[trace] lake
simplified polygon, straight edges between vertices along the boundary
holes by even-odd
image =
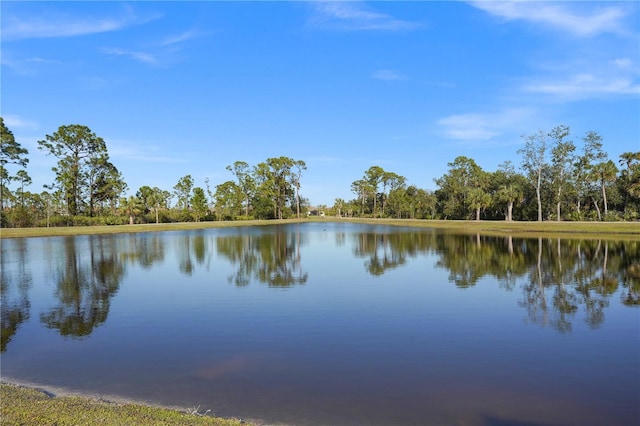
[[[1,240],[2,328],[1,372],[4,379],[171,406],[200,407],[200,411],[275,424],[314,425],[627,425],[640,424],[640,241],[492,237],[454,234],[435,230],[331,222],[167,232]]]

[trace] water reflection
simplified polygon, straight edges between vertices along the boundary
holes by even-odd
[[[109,310],[111,297],[118,291],[120,283],[124,275],[124,265],[118,254],[116,239],[102,236],[91,236],[88,241],[89,248],[88,253],[81,250],[85,247],[78,247],[78,239],[71,237],[64,238],[63,247],[64,255],[56,271],[56,290],[55,295],[59,303],[47,312],[41,314],[40,319],[48,328],[57,329],[61,335],[77,338],[87,336],[98,326],[106,321]]]
[[[0,275],[1,329],[0,352],[4,352],[8,343],[15,334],[22,323],[29,319],[31,305],[28,294],[32,284],[32,276],[27,261],[27,243],[24,238],[5,243],[3,240],[2,249]]]
[[[584,309],[586,322],[590,328],[598,328],[605,320],[605,309],[609,306],[611,296],[618,290],[620,285],[627,287],[627,294],[637,298],[639,281],[630,274],[636,267],[640,258],[637,243],[621,243],[606,241],[559,241],[537,239],[536,265],[529,271],[529,280],[523,287],[524,299],[521,303],[527,310],[529,319],[542,325],[549,325],[561,332],[571,331],[571,322],[581,305]]]
[[[134,234],[123,236],[124,240],[122,246],[121,255],[130,264],[136,264],[145,269],[150,269],[153,265],[163,263],[165,256],[165,244],[161,234],[151,233],[153,234]]]
[[[253,234],[247,233],[240,235],[221,236],[216,239],[217,254],[228,259],[233,265],[237,265],[237,270],[233,275],[229,276],[228,281],[238,286],[247,286],[253,279],[273,287],[288,287],[298,284],[307,283],[308,273],[304,272],[301,263],[300,249],[304,242],[304,235],[298,232],[279,232],[271,234]]]
[[[494,277],[506,291],[513,291],[520,281],[523,298],[517,303],[526,310],[528,322],[551,327],[560,332],[569,332],[580,308],[584,311],[584,321],[592,328],[598,328],[605,320],[605,309],[609,306],[611,297],[621,286],[627,290],[622,293],[622,303],[628,306],[640,304],[640,243],[596,240],[567,240],[543,238],[533,239],[515,239],[511,237],[493,237],[418,232],[387,232],[358,233],[353,235],[354,256],[367,258],[364,265],[369,273],[376,276],[406,263],[408,258],[413,258],[421,254],[433,254],[437,256],[436,267],[447,270],[449,281],[463,290],[472,287],[485,277]]]
[[[376,276],[381,275],[390,269],[392,269],[404,264],[408,257],[412,257],[421,247],[420,241],[423,234],[415,233],[413,235],[408,233],[374,233],[359,233],[354,235],[354,247],[353,252],[356,257],[363,258],[368,258],[365,263],[365,269],[371,274]]]
[[[140,267],[146,271],[165,264],[168,259],[176,259],[179,272],[190,277],[198,268],[209,267],[214,255],[229,262],[234,270],[227,280],[237,286],[248,286],[252,281],[282,288],[308,283],[309,275],[303,266],[304,248],[312,238],[299,227],[279,227],[259,231],[243,229],[221,233],[201,231],[175,234],[161,233],[61,238],[48,240],[49,253],[30,252],[28,239],[2,240],[1,294],[2,310],[2,352],[23,323],[30,318],[29,292],[32,285],[29,259],[45,257],[52,263],[52,282],[55,286],[55,304],[40,313],[41,323],[63,335],[78,338],[88,335],[107,320],[111,301],[118,290],[128,267]],[[600,240],[566,240],[543,238],[490,237],[376,227],[354,227],[334,233],[336,247],[350,247],[354,257],[364,260],[363,266],[367,273],[377,277],[406,264],[412,259],[431,258],[436,268],[447,270],[449,282],[461,289],[471,289],[486,277],[492,277],[505,292],[520,291],[516,304],[525,310],[525,321],[565,333],[571,332],[576,321],[583,321],[591,328],[601,327],[614,294],[619,294],[619,303],[629,306],[640,306],[640,243]]]

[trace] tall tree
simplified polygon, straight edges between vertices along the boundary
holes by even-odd
[[[608,205],[606,188],[610,183],[615,182],[618,170],[618,169],[614,162],[610,160],[600,162],[594,166],[593,171],[598,180],[602,196],[604,211],[604,216],[606,220],[608,213]]]
[[[191,198],[191,203],[196,222],[199,222],[201,218],[205,216],[208,210],[208,201],[207,201],[204,189],[200,187],[195,187],[193,190],[193,195]]]
[[[401,218],[403,210],[408,212],[406,188],[406,178],[393,172],[386,172],[385,175],[386,186],[389,188],[388,195],[385,196],[383,200],[383,215],[385,211],[385,206],[388,200],[394,210],[396,217]]]
[[[559,125],[552,129],[548,135],[551,139],[553,144],[551,151],[551,167],[552,185],[555,193],[556,209],[556,221],[562,221],[561,208],[563,200],[563,192],[569,183],[568,179],[571,174],[571,167],[574,161],[573,153],[575,150],[575,144],[570,140],[566,140],[570,133],[569,127],[563,125]]]
[[[187,175],[179,179],[178,183],[174,187],[174,193],[177,198],[177,207],[185,211],[189,210],[190,206],[191,193],[193,188],[194,183],[193,179],[191,175]]]
[[[216,213],[218,217],[218,220],[222,220],[226,218],[233,220],[241,212],[242,202],[244,195],[238,184],[232,181],[227,181],[217,186],[214,196]]]
[[[165,209],[169,207],[169,200],[172,194],[168,191],[164,191],[157,187],[141,186],[135,196],[140,199],[146,213],[153,210],[155,214],[155,224],[159,223],[159,211],[161,207]]]
[[[439,178],[433,179],[440,188],[435,192],[445,218],[460,219],[468,218],[469,210],[477,212],[477,203],[474,203],[473,207],[470,206],[469,194],[472,189],[476,188],[486,192],[488,177],[481,167],[477,165],[474,160],[465,156],[457,156],[453,162],[448,163],[449,169],[448,173]],[[474,196],[481,196],[476,190]],[[476,199],[480,201],[482,197]]]
[[[291,177],[292,169],[297,162],[291,158],[282,156],[275,158],[269,158],[263,163],[257,165],[254,172],[259,185],[260,196],[264,198],[271,198],[274,209],[274,216],[279,219],[282,219],[285,206],[288,199],[294,195],[291,183]]]
[[[371,192],[369,184],[364,179],[360,179],[355,181],[351,185],[351,189],[356,196],[360,204],[359,209],[359,215],[362,216],[364,212],[365,205],[367,201],[367,195]]]
[[[618,183],[621,192],[623,196],[622,202],[625,210],[625,216],[629,215],[628,218],[636,217],[640,211],[640,151],[636,152],[625,152],[620,155],[619,163],[622,169]]]
[[[376,207],[378,195],[378,189],[384,178],[385,172],[380,166],[372,166],[367,170],[365,171],[364,180],[367,182],[373,193],[373,216],[375,219],[376,213]]]
[[[32,180],[28,174],[25,170],[19,170],[16,174],[16,180],[19,181],[20,185],[20,194],[19,192],[20,200],[20,205],[23,209],[24,207],[24,200],[25,196],[24,189],[25,186],[29,186],[32,182]]]
[[[522,175],[516,173],[513,165],[510,161],[506,161],[500,164],[498,170],[492,174],[491,178],[494,191],[494,206],[499,207],[504,207],[505,211],[505,221],[513,221],[513,211],[514,203],[523,201]]]
[[[334,207],[335,213],[337,217],[342,217],[342,213],[345,206],[345,201],[341,198],[336,198],[334,201]]]
[[[238,189],[239,188],[243,195],[245,207],[245,216],[248,217],[250,208],[250,202],[255,190],[255,180],[251,173],[251,170],[248,163],[241,161],[237,161],[225,168],[232,172],[236,176]]]
[[[29,161],[27,157],[28,150],[22,147],[15,139],[14,134],[4,125],[4,119],[0,116],[0,211],[4,210],[4,202],[8,188],[8,182],[16,178],[11,175],[7,169],[8,164],[17,165],[22,168],[26,167]]]
[[[577,195],[577,212],[580,217],[582,215],[581,210],[582,203],[587,197],[590,192],[592,192],[593,186],[597,186],[597,176],[594,172],[595,164],[605,161],[606,155],[602,150],[602,136],[597,132],[589,130],[583,138],[583,147],[582,154],[578,156],[574,165],[574,176]],[[597,202],[593,204],[598,209]]]
[[[146,185],[139,188],[135,195],[140,200],[143,207],[145,213],[149,212],[153,209],[154,205],[153,194],[153,189],[149,186]]]
[[[52,168],[56,174],[56,179],[65,193],[69,214],[74,215],[79,214],[81,206],[84,202],[83,193],[87,191],[87,181],[86,177],[90,168],[95,166],[97,158],[108,159],[107,149],[104,140],[91,131],[88,127],[80,125],[60,126],[53,135],[46,135],[45,140],[38,141],[38,148],[59,159],[57,167]]]
[[[542,209],[541,196],[542,178],[544,170],[546,166],[547,140],[544,131],[540,130],[536,133],[523,136],[526,145],[517,152],[522,156],[522,167],[526,172],[527,176],[534,186],[536,190],[536,194],[538,210],[537,219],[542,222]]]
[[[95,212],[95,205],[110,202],[112,209],[115,208],[115,204],[122,194],[128,188],[119,170],[110,162],[106,156],[100,156],[90,159],[87,175],[89,204],[89,216],[93,216]]]
[[[291,175],[291,182],[295,189],[296,209],[297,218],[300,218],[300,191],[302,171],[307,169],[306,163],[302,160],[294,161],[293,168]]]

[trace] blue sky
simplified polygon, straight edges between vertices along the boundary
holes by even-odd
[[[234,177],[224,168],[238,159],[254,165],[270,157],[287,156],[307,162],[300,192],[314,204],[332,205],[335,198],[354,199],[349,186],[374,164],[407,177],[408,183],[435,190],[433,179],[447,173],[447,164],[461,154],[473,158],[484,170],[493,171],[506,159],[520,165],[521,136],[562,124],[570,126],[573,140],[579,145],[586,131],[596,130],[604,137],[604,148],[615,162],[623,151],[640,151],[640,9],[637,2],[537,2],[413,1],[406,2],[318,1],[294,2],[2,2],[1,113],[19,143],[30,151],[31,192],[38,192],[55,178],[50,169],[57,161],[37,149],[37,142],[66,124],[84,124],[105,140],[113,163],[120,169],[133,194],[142,184],[171,190],[180,177],[190,173],[199,187],[207,177],[214,186]]]

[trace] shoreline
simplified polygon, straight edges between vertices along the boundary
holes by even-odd
[[[146,400],[131,398],[113,394],[74,390],[69,388],[52,385],[45,385],[35,382],[1,376],[0,383],[3,386],[7,385],[15,388],[24,389],[40,393],[51,401],[66,398],[78,398],[92,404],[99,404],[108,407],[136,406],[161,411],[165,410],[192,417],[194,421],[205,419],[220,422],[225,425],[246,425],[255,426],[260,425],[265,426],[267,424],[257,419],[245,419],[233,417],[222,417],[217,415],[206,407],[190,407],[175,405],[165,405]]]
[[[490,236],[507,236],[527,238],[538,237],[572,239],[618,239],[633,240],[640,239],[640,222],[595,222],[545,221],[541,222],[446,220],[401,219],[376,218],[313,217],[296,219],[226,221],[136,224],[132,225],[86,226],[39,228],[0,228],[0,240],[16,238],[49,237],[114,234],[130,234],[154,232],[200,230],[222,228],[245,227],[310,223],[354,223],[440,230],[446,232],[457,232]]]
[[[38,383],[11,378],[3,376],[0,380],[0,383],[34,390],[43,393],[51,398],[66,397],[70,396],[90,399],[107,403],[118,404],[130,404],[143,405],[157,408],[161,408],[185,412],[189,412],[189,408],[177,406],[168,406],[159,404],[155,404],[149,401],[139,400],[116,395],[73,390],[68,388],[51,385],[43,385]]]

